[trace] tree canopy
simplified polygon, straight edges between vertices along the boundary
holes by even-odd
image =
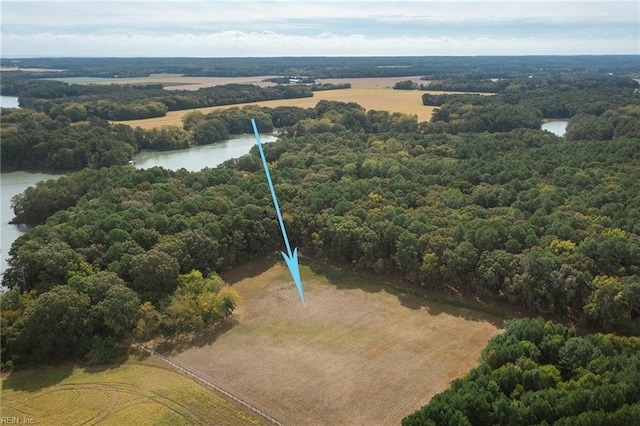
[[[626,425],[635,423],[640,415],[640,392],[636,384],[640,382],[640,338],[598,334],[579,336],[574,330],[553,322],[537,318],[513,320],[508,323],[505,332],[492,338],[484,350],[478,366],[463,377],[454,380],[448,389],[437,395],[424,407],[403,419],[402,425],[523,425],[546,424],[569,425],[579,424],[600,425]]]

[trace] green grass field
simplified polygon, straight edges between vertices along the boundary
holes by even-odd
[[[2,417],[17,417],[22,425],[26,419],[31,419],[33,425],[231,425],[263,425],[263,421],[247,414],[239,408],[191,380],[164,368],[156,359],[131,360],[121,365],[89,369],[62,367],[25,371],[3,376],[0,405]]]

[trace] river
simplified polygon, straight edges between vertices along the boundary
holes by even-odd
[[[236,158],[248,153],[250,149],[256,142],[254,135],[242,135],[230,140],[183,150],[167,151],[144,151],[134,156],[135,166],[137,168],[144,169],[158,166],[173,170],[177,170],[181,168],[191,171],[198,171],[206,167],[213,168],[232,158]],[[262,143],[273,142],[278,138],[275,135],[270,134],[261,136]]]
[[[144,151],[138,154],[134,158],[136,168],[143,169],[159,166],[173,170],[184,168],[190,171],[198,171],[206,167],[214,168],[230,158],[236,158],[248,153],[251,147],[256,143],[254,135],[244,135],[225,141],[183,150],[167,151]],[[2,224],[1,233],[1,251],[0,274],[3,274],[7,266],[6,260],[13,242],[29,228],[26,226],[8,224],[14,215],[11,206],[11,198],[39,181],[59,177],[59,175],[18,171],[20,172],[0,173],[1,193],[0,219]],[[262,143],[277,141],[277,136],[272,134],[261,135]]]
[[[6,173],[0,173],[1,202],[0,219],[2,223],[1,232],[1,252],[0,273],[3,274],[7,266],[6,259],[8,257],[11,246],[18,237],[28,229],[28,226],[22,225],[13,225],[8,223],[14,216],[11,206],[11,198],[16,195],[24,191],[27,187],[31,186],[40,181],[59,177],[59,175],[53,175],[41,173],[32,173],[21,171],[16,172]]]

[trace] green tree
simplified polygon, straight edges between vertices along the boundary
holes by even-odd
[[[140,296],[141,300],[156,302],[166,297],[174,291],[177,285],[177,278],[179,271],[179,265],[177,260],[173,257],[157,249],[153,249],[149,251],[133,257],[131,264],[129,273],[131,277],[131,286]]]
[[[136,338],[137,338],[143,341],[147,341],[157,335],[160,331],[161,315],[156,309],[151,302],[145,302],[139,306],[138,315],[138,319],[134,331]]]
[[[88,113],[84,105],[76,103],[71,103],[64,107],[63,114],[69,118],[73,122],[81,121],[87,119]]]
[[[617,277],[605,276],[596,276],[593,281],[593,292],[584,308],[584,314],[588,322],[603,328],[609,331],[627,329],[630,321],[629,310],[625,296],[621,279]]]
[[[24,312],[24,328],[20,336],[21,343],[24,349],[24,353],[31,354],[32,361],[47,362],[65,360],[83,354],[87,349],[84,344],[85,338],[91,335],[92,331],[88,326],[89,316],[90,300],[88,296],[78,293],[67,286],[55,286],[49,291],[40,295],[30,307]]]
[[[205,120],[205,115],[200,111],[196,110],[185,114],[182,118],[183,130],[189,131],[194,129],[201,123]]]
[[[92,307],[93,317],[97,316],[101,319],[101,323],[108,329],[113,336],[117,337],[121,337],[133,328],[136,323],[138,318],[139,300],[137,294],[131,289],[123,285],[114,285],[109,288],[106,293],[104,298],[96,305]]]
[[[398,265],[406,275],[411,276],[415,279],[419,270],[420,265],[418,247],[418,239],[414,234],[407,231],[403,231],[398,238],[396,251],[394,259]]]
[[[205,278],[200,271],[194,270],[187,274],[180,275],[178,279],[179,285],[164,313],[161,326],[168,333],[183,333],[196,332],[212,325],[231,314],[239,298],[235,290],[229,288],[219,276],[215,275]]]
[[[205,145],[225,140],[229,138],[229,131],[226,124],[222,120],[216,119],[208,119],[195,126],[194,131],[193,140],[195,145]]]

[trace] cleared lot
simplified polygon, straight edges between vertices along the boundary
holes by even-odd
[[[216,334],[207,336],[187,348],[160,347],[174,359],[191,367],[286,424],[327,425],[398,424],[403,417],[423,405],[435,394],[445,389],[450,381],[472,368],[488,339],[500,330],[501,320],[464,308],[457,308],[398,293],[365,277],[336,273],[323,267],[300,265],[307,306],[302,307],[286,266],[280,263],[255,271],[252,275],[238,280],[234,286],[244,299],[236,310],[236,323]]]

